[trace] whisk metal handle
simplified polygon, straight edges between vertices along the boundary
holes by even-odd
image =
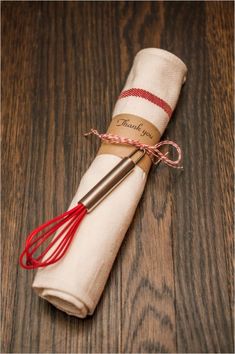
[[[145,152],[140,150],[135,149],[129,156],[125,157],[107,174],[78,202],[84,205],[88,212],[92,211],[108,194],[132,172],[135,166],[140,160],[144,156]]]

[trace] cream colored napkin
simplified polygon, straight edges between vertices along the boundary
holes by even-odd
[[[131,222],[145,185],[147,176],[140,167],[136,166],[134,171],[105,199],[89,214],[85,217],[78,229],[72,244],[64,258],[56,264],[38,270],[33,285],[37,294],[68,314],[83,318],[93,313],[102,293],[117,253],[124,237]],[[141,50],[136,56],[124,89],[139,88],[159,97],[168,103],[174,110],[180,93],[181,87],[185,80],[187,69],[184,63],[176,56],[164,50],[153,48]],[[168,123],[169,117],[161,107],[144,98],[131,96],[118,99],[114,109],[113,116],[124,113],[132,114],[142,117],[155,125],[162,135]],[[71,208],[109,171],[121,160],[118,156],[104,154],[96,157],[83,177],[70,206]]]

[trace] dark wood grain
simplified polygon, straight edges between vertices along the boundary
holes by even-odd
[[[233,67],[233,2],[2,2],[2,9],[2,288],[2,352],[34,353],[45,352],[58,353],[101,352],[180,352],[233,352],[233,207],[232,203],[233,185]],[[68,316],[37,297],[31,289],[34,274],[18,268],[18,256],[23,246],[25,235],[38,224],[64,210],[71,200],[81,177],[94,157],[100,143],[95,140],[89,141],[82,139],[82,133],[94,127],[104,132],[108,125],[113,106],[126,78],[136,52],[145,47],[161,47],[178,55],[188,66],[188,78],[172,120],[165,134],[178,142],[184,151],[184,170],[179,172],[163,166],[151,170],[146,188],[131,226],[122,245],[100,302],[93,316],[84,320]]]

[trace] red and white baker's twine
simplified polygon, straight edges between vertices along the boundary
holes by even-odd
[[[182,158],[181,148],[174,142],[170,140],[165,140],[158,143],[152,146],[147,144],[141,143],[140,141],[132,139],[126,137],[122,137],[118,135],[106,133],[104,134],[99,133],[96,129],[91,129],[90,132],[83,134],[86,136],[93,134],[100,138],[103,141],[107,143],[116,144],[129,145],[134,146],[139,149],[145,152],[151,159],[154,164],[158,164],[161,160],[167,165],[174,168],[183,168],[179,164]],[[164,154],[158,149],[165,145],[170,145],[175,148],[178,154],[178,157],[175,161],[167,157],[168,152]]]
[[[106,133],[104,134],[99,133],[96,129],[91,129],[89,133],[83,134],[86,136],[92,134],[96,135],[103,141],[107,143],[129,145],[134,146],[139,149],[145,152],[151,159],[154,164],[157,164],[162,161],[167,165],[174,168],[183,168],[179,164],[182,158],[181,148],[174,142],[170,140],[165,140],[160,142],[153,146],[146,144],[139,142],[141,141],[131,139],[126,137],[122,137],[118,135]],[[170,119],[172,113],[172,109],[170,105],[165,101],[159,97],[148,91],[140,88],[131,88],[121,92],[119,99],[123,99],[131,96],[147,100],[148,101],[164,110]],[[162,153],[159,148],[165,145],[169,145],[175,148],[178,154],[178,157],[175,161],[167,157],[168,153]]]

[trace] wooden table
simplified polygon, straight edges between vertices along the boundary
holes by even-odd
[[[233,219],[232,214],[233,174],[232,170],[233,138],[233,2],[2,2],[2,311],[3,317],[2,352],[50,352],[54,353],[103,352],[233,352],[233,314],[232,309],[233,287]],[[104,132],[108,125],[115,101],[123,86],[135,54],[144,47],[160,47],[178,55],[188,65],[188,77],[172,120],[165,135],[176,141],[184,152],[184,170],[180,172],[164,166],[151,170],[145,191],[125,240],[120,250],[101,300],[93,316],[83,320],[69,316],[37,297],[31,289],[34,273],[19,269],[18,258],[28,232],[44,221],[62,212],[72,199],[81,177],[94,157],[99,145],[97,140],[85,141],[82,134],[92,127]]]

